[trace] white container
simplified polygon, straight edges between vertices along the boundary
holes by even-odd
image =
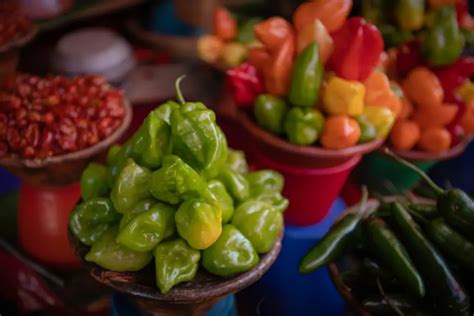
[[[112,30],[101,28],[88,28],[66,34],[57,43],[52,56],[51,65],[54,72],[69,76],[73,76],[83,74],[99,74],[104,76],[109,82],[116,83],[122,82],[126,76],[135,65],[135,61],[133,57],[131,46],[126,40]]]

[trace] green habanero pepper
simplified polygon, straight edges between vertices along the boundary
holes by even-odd
[[[241,202],[247,199],[250,195],[249,184],[246,178],[240,173],[236,172],[231,169],[227,167],[222,169],[217,178],[219,180],[223,183],[226,189],[235,200]]]
[[[125,165],[118,175],[111,193],[111,199],[113,202],[116,210],[120,213],[124,214],[138,202],[150,197],[149,183],[151,171],[146,168],[139,166],[132,158],[128,158]]]
[[[84,244],[89,246],[99,239],[108,228],[120,220],[120,214],[115,211],[112,201],[108,198],[96,197],[83,202],[75,207],[71,213],[69,219],[69,227],[76,237]]]
[[[227,160],[225,165],[234,171],[240,173],[247,173],[249,168],[246,159],[245,154],[243,151],[230,149],[229,147],[228,152]]]
[[[189,199],[182,203],[175,215],[175,220],[178,233],[180,237],[186,240],[191,247],[199,250],[208,248],[211,245],[216,241],[221,233],[222,227],[222,209],[216,204],[198,199]]]
[[[423,25],[424,21],[425,7],[425,0],[396,0],[396,2],[394,10],[395,18],[399,26],[403,30],[416,30],[420,29]]]
[[[116,147],[112,147],[109,151],[107,156],[108,174],[108,181],[109,187],[113,187],[115,183],[117,177],[120,172],[124,166],[127,160],[131,155],[132,145],[130,139],[122,146]]]
[[[148,210],[157,203],[159,202],[152,198],[147,198],[147,199],[140,201],[137,203],[123,215],[120,221],[119,228],[120,231],[135,217],[140,214]]]
[[[261,194],[265,192],[282,192],[284,184],[284,178],[281,174],[276,171],[268,169],[264,169],[258,171],[252,172],[245,175],[250,187],[250,191],[252,196],[256,196]]]
[[[106,196],[109,190],[108,182],[107,178],[108,178],[107,168],[100,164],[94,163],[90,163],[87,167],[83,172],[81,176],[80,183],[81,195],[83,200],[88,200],[97,197]]]
[[[319,53],[318,44],[316,40],[313,43],[309,45],[297,56],[293,70],[290,89],[288,97],[290,103],[295,106],[306,107],[312,107],[317,104],[319,96],[320,87],[323,79],[324,69]]]
[[[377,138],[377,132],[374,126],[371,122],[369,122],[365,116],[360,116],[356,118],[356,120],[359,126],[361,132],[360,134],[359,143],[366,143],[371,141]]]
[[[169,155],[164,157],[162,167],[161,169],[157,170],[152,173],[149,186],[151,194],[158,200],[174,205],[178,204],[182,201],[191,198],[206,197],[208,196],[207,185],[201,176],[192,168],[188,165],[179,157],[174,155]]]
[[[210,247],[203,251],[202,257],[203,257],[202,263],[205,269],[209,272],[216,275],[226,277],[237,273],[247,271],[259,263],[259,257],[252,244],[237,228],[232,225],[228,224],[223,227],[222,232],[218,240]]]
[[[109,166],[115,163],[117,160],[119,156],[119,152],[121,151],[122,147],[123,146],[119,145],[115,144],[116,145],[111,146],[108,151],[107,154],[107,159],[106,157],[107,165]]]
[[[232,198],[226,190],[225,186],[220,181],[216,180],[211,180],[208,184],[208,189],[212,197],[219,205],[222,211],[222,223],[226,223],[229,222],[233,215],[234,211],[234,203]]]
[[[156,283],[162,294],[165,294],[174,286],[180,283],[193,280],[197,272],[201,255],[199,251],[188,246],[186,242],[180,239],[169,241],[165,241],[158,245],[154,251],[155,260]]]
[[[175,224],[174,222],[175,210],[169,206],[162,203],[156,204],[148,210],[136,216],[124,227],[120,231],[117,238],[117,242],[134,251],[145,252],[153,250],[161,241],[171,236],[175,231]]]
[[[254,200],[248,200],[237,207],[231,222],[252,244],[258,253],[265,253],[271,250],[283,225],[283,218],[282,213],[269,204],[262,201]]]
[[[464,43],[462,33],[460,32],[456,18],[456,12],[453,6],[444,6],[435,11],[433,17],[433,23],[426,33],[422,43],[422,53],[432,66],[436,66],[449,65],[459,58],[462,52]]]
[[[257,97],[255,102],[254,111],[255,118],[259,126],[272,133],[278,135],[284,133],[284,121],[288,108],[284,100],[278,97],[272,95],[266,94],[262,94]]]
[[[157,107],[152,113],[154,114],[160,119],[164,121],[170,126],[171,126],[171,115],[174,110],[179,109],[180,105],[177,102],[173,101],[168,101],[163,104]]]
[[[325,120],[323,115],[318,111],[312,108],[306,108],[294,107],[288,111],[285,120],[284,126],[289,142],[300,145],[311,145],[317,141],[323,129]]]
[[[289,201],[283,196],[278,192],[267,191],[261,193],[257,195],[254,195],[253,198],[257,200],[262,201],[273,206],[278,211],[283,213],[288,207],[289,205]]]
[[[85,257],[85,261],[93,262],[106,269],[119,272],[130,271],[137,271],[142,269],[151,261],[153,256],[151,252],[135,252],[123,246],[116,242],[116,238],[118,233],[118,227],[111,227],[94,243]]]
[[[373,217],[366,222],[366,240],[371,250],[372,250],[379,260],[383,262],[385,266],[389,267],[402,284],[404,284],[409,292],[419,298],[423,298],[425,294],[425,287],[422,279],[419,273],[413,264],[405,248],[395,235],[389,228],[385,221],[379,218]]]

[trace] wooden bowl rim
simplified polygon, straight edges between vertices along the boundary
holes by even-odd
[[[0,53],[6,52],[7,51],[11,49],[18,48],[23,46],[29,42],[35,37],[38,32],[38,28],[33,22],[30,28],[30,29],[30,30],[21,36],[16,36],[11,40],[4,45],[0,47]]]
[[[44,168],[51,165],[66,162],[81,160],[95,155],[119,140],[120,138],[126,131],[130,125],[132,120],[132,107],[130,103],[126,98],[123,102],[125,113],[123,117],[121,125],[117,128],[106,138],[94,145],[79,151],[74,152],[63,155],[53,156],[42,159],[38,158],[32,159],[22,159],[15,155],[10,156],[0,159],[0,165],[6,167],[24,167],[32,169],[37,169]]]
[[[147,285],[143,285],[135,284],[134,290],[130,288],[130,282],[127,282],[133,274],[139,274],[143,270],[136,272],[116,272],[104,269],[94,263],[85,261],[83,254],[85,254],[89,247],[80,243],[68,227],[68,235],[70,243],[75,251],[76,255],[80,258],[82,265],[90,271],[90,275],[97,281],[122,293],[127,294],[139,299],[145,299],[174,304],[184,304],[199,303],[226,296],[237,292],[251,285],[260,279],[268,270],[276,260],[281,250],[284,231],[283,226],[275,243],[270,251],[260,256],[260,260],[258,264],[251,269],[231,277],[221,277],[213,275],[207,272],[200,266],[197,274],[203,274],[216,280],[223,280],[216,285],[215,281],[203,287],[197,287],[185,286],[188,282],[177,285],[170,290],[166,295],[163,295],[156,286],[151,287]],[[155,274],[149,276],[155,280]]]
[[[304,156],[312,158],[341,158],[364,154],[372,151],[379,147],[383,144],[384,139],[378,138],[372,141],[342,149],[336,150],[313,146],[304,146],[293,144],[260,128],[250,117],[245,111],[239,110],[237,112],[237,117],[240,122],[254,137],[271,146],[299,156]]]

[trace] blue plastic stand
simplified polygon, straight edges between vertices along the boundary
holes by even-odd
[[[320,315],[329,315],[333,316],[346,315],[346,306],[333,284],[326,268],[321,269],[307,275],[298,274],[298,265],[301,259],[307,252],[328,230],[337,217],[345,209],[345,205],[339,198],[334,204],[328,216],[321,222],[315,225],[307,227],[299,227],[285,226],[285,233],[282,251],[274,264],[258,283],[240,293],[247,307],[255,310],[250,310],[251,315],[291,316]]]
[[[12,191],[18,190],[20,183],[19,178],[13,175],[6,170],[2,168],[0,168],[0,195],[3,194],[8,193]]]
[[[112,297],[112,303],[110,315],[113,316],[141,316],[138,310],[136,307],[124,294],[114,293]],[[221,300],[213,306],[211,310],[206,313],[206,316],[238,316],[235,299],[234,295],[229,295]]]
[[[150,16],[149,27],[150,30],[156,32],[166,35],[189,36],[196,36],[201,34],[204,32],[202,29],[198,28],[188,25],[180,20],[177,16],[175,8],[173,4],[172,0],[164,0],[155,5],[152,5],[150,12]]]

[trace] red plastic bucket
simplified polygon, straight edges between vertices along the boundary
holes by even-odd
[[[355,156],[346,161],[341,164],[331,167],[325,168],[304,168],[296,166],[284,164],[275,161],[267,157],[259,150],[255,150],[253,163],[258,169],[267,168],[276,170],[283,174],[285,178],[285,184],[283,192],[290,202],[289,208],[284,212],[285,223],[290,225],[301,226],[306,226],[316,224],[326,217],[332,205],[340,193],[350,173],[361,159],[360,155]]]

